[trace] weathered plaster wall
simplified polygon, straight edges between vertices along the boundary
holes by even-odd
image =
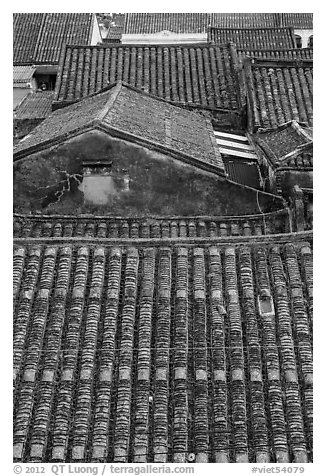
[[[93,131],[41,152],[15,162],[14,173],[14,207],[16,212],[23,213],[42,211],[42,213],[75,214],[87,213],[120,216],[145,215],[239,215],[259,212],[256,192],[236,186],[217,176],[164,155],[118,139],[113,139],[103,132]],[[83,191],[89,184],[83,174],[83,161],[92,162],[104,161],[109,162],[107,173],[110,178],[107,194],[107,203],[103,204],[103,195],[99,205],[86,200]],[[280,207],[280,203],[261,197],[260,208],[267,211]]]
[[[284,170],[276,172],[276,179],[278,184],[278,188],[282,189],[282,194],[286,197],[291,196],[294,186],[297,185],[301,188],[306,189],[313,189],[313,171],[297,170],[299,171],[291,170]]]

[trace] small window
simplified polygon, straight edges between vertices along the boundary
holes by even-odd
[[[308,42],[308,46],[309,48],[313,48],[313,36],[312,34],[309,38]]]
[[[296,47],[298,48],[302,48],[302,39],[300,35],[295,35]]]

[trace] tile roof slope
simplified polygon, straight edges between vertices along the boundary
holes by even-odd
[[[277,27],[281,26],[280,21],[278,14],[272,13],[212,13],[210,16],[210,26],[220,28],[262,28]]]
[[[281,27],[275,28],[215,28],[208,28],[208,40],[216,44],[224,44],[231,42],[235,44],[238,49],[245,49],[245,48],[254,50],[256,49],[260,50],[269,49],[289,49],[295,47],[295,41],[293,29],[287,27],[282,29]]]
[[[58,110],[53,113],[16,146],[14,154],[24,151],[25,154],[36,146],[53,141],[83,128],[91,125],[96,121],[109,128],[126,134],[129,139],[137,137],[159,147],[163,147],[164,150],[192,157],[202,162],[224,169],[223,163],[215,141],[212,125],[206,118],[197,113],[180,108],[156,97],[151,96],[141,91],[119,83],[103,92],[94,95],[79,102]]]
[[[85,44],[89,44],[91,40],[93,21],[94,14],[86,13],[54,13],[32,14],[19,13],[14,15],[14,52],[13,59],[14,63],[49,63],[53,64],[58,63],[62,46],[67,43]]]
[[[26,462],[187,462],[193,452],[197,462],[312,462],[313,400],[312,375],[312,248],[306,233],[304,240],[288,234],[286,243],[277,242],[236,245],[171,244],[166,246],[117,246],[78,244],[15,244],[14,249],[13,281],[14,285],[14,460]]]
[[[14,87],[22,87],[21,85],[23,84],[30,83],[36,70],[37,69],[33,66],[13,66],[13,79]]]
[[[13,13],[13,63],[34,63],[34,52],[37,42],[44,15],[41,13]]]
[[[176,33],[205,33],[209,22],[209,13],[127,13],[125,21],[124,34],[150,34],[160,32],[165,30],[172,31]]]
[[[289,26],[298,29],[313,29],[313,13],[212,13],[210,16],[210,26],[222,28],[258,28],[281,27],[285,27]]]
[[[120,42],[122,35],[124,27],[119,25],[110,25],[108,29],[108,31],[107,35],[105,39],[106,42]]]
[[[278,164],[286,156],[299,148],[299,149],[308,144],[312,144],[312,137],[308,131],[301,127],[296,122],[292,121],[281,126],[277,129],[262,133],[255,134],[253,137],[254,141],[258,144],[273,163]]]
[[[282,13],[282,25],[285,26],[292,26],[293,28],[300,29],[313,29],[313,14],[311,13]]]
[[[103,93],[84,100],[83,102],[79,102],[68,107],[54,112],[49,116],[27,136],[22,141],[18,143],[14,150],[14,154],[21,151],[28,150],[45,142],[50,142],[70,132],[78,130],[91,123],[98,118],[99,114],[103,109],[107,103],[108,99],[108,93]]]
[[[247,75],[249,90],[253,90],[253,94],[250,99],[255,117],[255,128],[275,128],[284,123],[293,120],[312,126],[313,122],[313,67],[311,61],[303,61],[299,62],[282,60],[275,61],[261,60],[256,59],[250,66],[250,71]]]
[[[230,46],[183,46],[173,45],[125,46],[108,45],[104,46],[85,47],[67,46],[59,70],[56,86],[56,101],[60,102],[64,101],[69,102],[75,101],[106,87],[108,83],[113,83],[120,80],[154,95],[175,103],[184,104],[188,106],[227,109],[237,109],[239,100],[238,95],[235,58],[237,52]]]
[[[36,92],[27,96],[20,104],[15,111],[15,119],[21,119],[19,120],[29,119],[33,119],[44,118],[48,116],[52,113],[53,91],[36,91]]]
[[[242,58],[246,56],[255,58],[259,59],[286,60],[313,60],[313,48],[306,48],[274,49],[266,49],[262,50],[256,49],[237,48],[238,55]]]

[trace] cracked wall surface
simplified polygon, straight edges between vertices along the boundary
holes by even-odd
[[[102,132],[92,131],[71,139],[56,146],[17,161],[14,165],[14,208],[17,213],[75,214],[88,213],[111,216],[156,215],[239,215],[259,212],[256,193],[234,185],[222,178],[167,156],[119,139],[115,139]],[[259,199],[261,210],[268,211],[280,208],[280,203],[265,197]],[[101,184],[102,199],[96,198],[96,186],[92,188],[92,193],[87,195],[86,189],[96,182]],[[102,177],[107,177],[107,181],[100,179],[102,170]],[[89,199],[92,194],[96,199]]]

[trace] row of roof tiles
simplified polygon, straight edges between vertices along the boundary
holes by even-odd
[[[208,33],[208,40],[216,44],[224,44],[230,42],[234,43],[238,49],[260,50],[271,49],[269,50],[287,49],[296,48],[295,39],[293,29],[288,27],[286,28],[259,28],[254,28],[237,29],[227,28],[209,28]]]
[[[288,209],[282,209],[278,211],[257,215],[237,217],[194,217],[154,218],[135,218],[129,219],[101,217],[81,217],[75,220],[71,217],[47,216],[34,216],[14,215],[14,238],[67,238],[72,237],[126,239],[140,239],[192,238],[208,238],[234,236],[257,236],[289,232],[290,227]]]
[[[250,108],[253,112],[253,120],[254,128],[274,128],[289,121],[294,120],[312,126],[313,122],[313,73],[312,62],[304,61],[300,64],[295,62],[261,61],[255,60],[247,70],[247,77],[248,93]]]
[[[312,13],[128,13],[125,18],[124,31],[125,34],[149,34],[167,30],[179,33],[202,33],[206,32],[209,26],[221,28],[270,28],[290,26],[297,28],[312,29],[313,17]]]
[[[267,48],[263,50],[259,49],[237,48],[237,52],[240,58],[251,57],[259,59],[285,60],[313,60],[313,48],[305,48],[275,49],[271,49]]]
[[[309,242],[298,242],[279,245],[232,246],[152,247],[128,248],[99,246],[15,246],[13,271],[14,281],[14,459],[23,462],[187,462],[286,462],[303,463],[312,461],[312,251]]]
[[[67,46],[63,59],[56,87],[55,99],[59,102],[72,102],[102,89],[108,83],[121,80],[169,101],[189,106],[216,109],[240,110],[244,99],[239,80],[239,64],[235,49],[232,45],[223,47],[210,45],[192,46],[157,46],[113,46],[79,47]],[[312,62],[304,59],[300,62],[281,59],[269,62],[265,59],[256,61],[246,69],[246,80],[253,92],[252,105],[255,116],[255,127],[269,127],[293,120],[312,125]]]
[[[13,16],[13,62],[18,64],[21,63],[45,63],[58,64],[62,46],[67,43],[80,44],[90,44],[92,36],[95,14],[85,13],[15,13]]]
[[[190,106],[203,106],[209,108],[238,109],[238,97],[236,71],[237,60],[235,48],[231,46],[173,46],[113,46],[105,46],[85,47],[67,46],[62,61],[56,86],[56,101],[75,101],[100,90],[109,84],[118,81],[123,81],[131,85],[172,102],[186,104]]]

